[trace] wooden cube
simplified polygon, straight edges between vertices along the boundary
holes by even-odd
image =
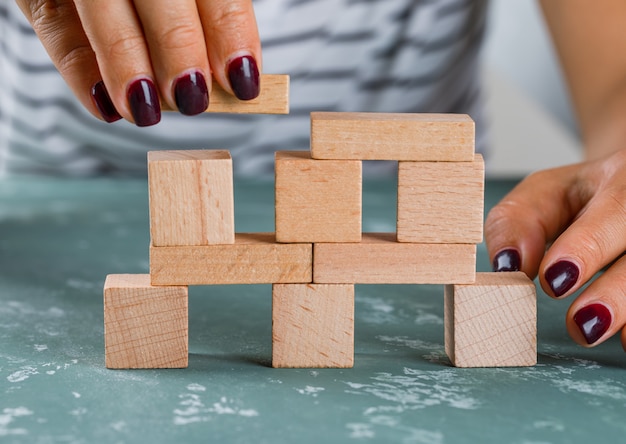
[[[364,233],[361,243],[315,243],[313,255],[313,283],[384,284],[428,284],[469,283],[474,282],[476,266],[476,244],[432,244],[400,243],[396,241],[395,233]]]
[[[276,238],[278,242],[359,242],[361,238],[362,202],[362,163],[358,161],[313,160],[308,152],[277,152],[275,160],[275,200],[276,210],[275,214]]]
[[[150,272],[153,285],[197,285],[242,284],[298,283],[312,283],[312,244],[284,244],[276,242],[274,233],[237,233],[235,244],[225,245],[162,247],[150,246]]]
[[[481,243],[483,235],[484,201],[484,163],[481,155],[476,155],[473,162],[399,162],[398,183],[397,236],[399,242],[427,243]]]
[[[457,367],[486,367],[531,366],[537,363],[537,326],[536,291],[534,283],[522,272],[503,272],[499,273],[477,273],[475,283],[468,285],[445,285],[445,350],[453,365]]]
[[[148,167],[150,210],[150,224],[152,244],[158,246],[227,244],[234,242],[234,206],[232,160],[229,152],[224,150],[183,150],[179,151],[154,151],[148,153]]]
[[[107,275],[104,287],[104,309],[105,355],[106,367],[116,369],[145,368],[182,368],[188,366],[188,291],[186,286],[164,287],[151,287],[149,275],[123,275]]]
[[[273,305],[272,309],[273,333],[272,367],[308,368],[315,367],[338,368],[352,367],[354,360],[354,285],[282,284],[274,284],[273,289]]]
[[[311,156],[316,159],[368,160],[445,161],[472,161],[474,154],[475,125],[469,115],[451,114],[370,113],[315,112],[311,114]]]

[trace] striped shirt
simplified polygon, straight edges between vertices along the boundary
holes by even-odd
[[[160,124],[142,129],[123,121],[107,124],[94,118],[80,105],[56,70],[29,24],[12,0],[0,3],[0,171],[65,175],[124,174],[146,174],[146,151],[161,149],[227,149],[232,152],[235,175],[270,175],[273,170],[273,151],[309,149],[310,111],[413,112],[449,112],[470,114],[477,123],[477,150],[483,147],[484,121],[481,109],[478,55],[485,28],[487,0],[254,0],[254,6],[262,42],[264,72],[289,74],[291,78],[291,114],[284,116],[208,114],[191,117],[165,112]],[[385,165],[371,165],[372,169],[390,167]]]

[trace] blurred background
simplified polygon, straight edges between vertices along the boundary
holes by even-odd
[[[490,132],[491,151],[487,169],[489,177],[522,177],[533,171],[579,161],[582,157],[578,132],[567,94],[567,90],[550,37],[537,0],[491,0],[488,34],[484,49],[484,81],[488,115],[491,123]]]

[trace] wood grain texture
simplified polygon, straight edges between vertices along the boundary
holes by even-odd
[[[468,115],[452,114],[368,113],[312,112],[311,117],[311,156],[316,159],[436,161],[472,161],[474,154],[475,124]]]
[[[531,366],[537,363],[537,322],[536,291],[534,283],[522,272],[503,272],[501,273],[476,273],[476,283],[469,285],[446,285],[444,309],[445,315],[445,349],[453,365],[459,367],[486,367]]]
[[[292,152],[277,152],[275,156],[275,217],[276,237],[278,242],[359,242],[361,238],[362,202],[362,163],[358,161],[346,161],[312,160],[309,152],[296,151]]]
[[[289,92],[290,80],[288,75],[270,74],[262,74],[260,80],[260,93],[257,98],[247,101],[241,101],[231,94],[225,91],[217,82],[213,81],[212,88],[209,98],[209,105],[206,111],[211,113],[264,114],[289,114]],[[161,105],[163,111],[175,111],[163,102]]]
[[[181,150],[179,151],[153,151],[148,153],[148,170],[151,238],[153,245],[162,246],[228,244],[234,243],[234,205],[232,160],[229,152],[225,150]]]
[[[225,245],[163,247],[150,246],[150,272],[152,285],[197,285],[295,283],[310,283],[312,279],[312,244],[284,244],[276,242],[274,233],[236,233],[234,244]]]
[[[104,303],[105,359],[107,368],[121,369],[140,368],[182,368],[188,366],[188,290],[186,286],[164,287],[154,287],[150,285],[150,276],[146,274],[136,275],[123,274],[107,276],[104,287]]]
[[[354,285],[285,284],[274,284],[273,289],[272,320],[273,330],[272,367],[304,368],[348,368],[353,366],[354,360]]]
[[[481,243],[483,236],[484,200],[484,164],[482,156],[477,154],[473,162],[399,162],[398,179],[397,235],[398,242],[431,243]]]
[[[314,243],[313,282],[319,283],[378,284],[428,284],[469,283],[474,282],[476,265],[476,246],[472,244],[425,244],[397,243],[395,233],[364,233],[361,243]]]

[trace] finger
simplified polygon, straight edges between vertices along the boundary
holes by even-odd
[[[147,126],[159,123],[161,116],[160,103],[147,46],[139,20],[132,4],[124,0],[75,0],[76,8],[92,48],[95,52],[98,65],[112,102],[123,117],[139,126]]]
[[[210,78],[210,68],[203,30],[195,0],[178,0],[173,8],[170,0],[135,0],[135,7],[141,21],[148,45],[152,64],[161,96],[172,109],[177,109],[185,115],[194,115],[204,112],[208,106]]]
[[[109,122],[117,121],[121,118],[110,99],[106,89],[101,81],[101,77],[95,55],[84,32],[73,1],[69,0],[59,0],[55,2],[19,0],[17,3],[35,31],[57,69],[82,105],[95,116]]]
[[[525,179],[497,204],[489,213],[485,222],[485,241],[495,271],[522,271],[532,278],[536,277],[547,244],[555,238],[578,210],[580,203],[574,202],[568,190],[576,177],[576,167],[564,167],[532,174]]]
[[[582,199],[587,200],[584,207],[571,224],[554,242],[545,255],[540,268],[540,282],[545,291],[557,297],[569,295],[590,279],[599,271],[620,256],[626,249],[626,189],[624,185],[626,174],[626,152],[618,154],[601,161],[588,164],[579,171],[578,187]]]
[[[220,85],[241,100],[249,100],[258,96],[260,89],[261,48],[255,16],[251,0],[198,0],[198,6],[207,43],[210,64],[213,74]]]
[[[626,324],[626,268],[626,255],[614,263],[610,268],[587,287],[572,304],[567,314],[566,323],[569,334],[576,342],[584,346],[593,346],[603,342],[624,328]],[[622,332],[622,338],[626,337]]]

